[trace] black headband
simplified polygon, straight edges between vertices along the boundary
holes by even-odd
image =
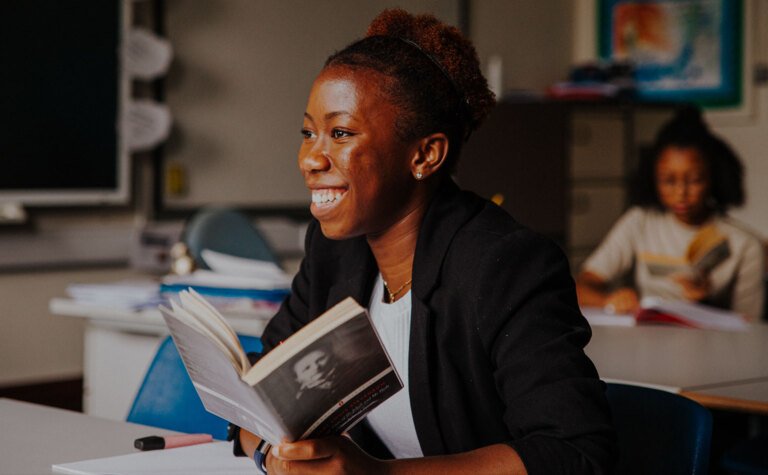
[[[458,99],[458,111],[459,115],[464,117],[469,124],[469,104],[457,84],[444,67],[437,59],[434,55],[425,50],[413,40],[400,36],[378,35],[374,35],[371,37],[391,38],[396,39],[413,48],[428,59],[434,64],[451,86]],[[471,133],[471,125],[467,129],[465,141]]]
[[[374,38],[379,39],[393,39],[401,42],[419,53],[426,58],[439,70],[441,74],[448,82],[451,88],[458,99],[456,116],[461,121],[466,123],[464,134],[464,141],[468,139],[473,130],[469,105],[467,100],[458,85],[437,58],[412,40],[401,36],[387,35],[372,35],[359,40],[346,48],[348,48]]]
[[[425,50],[415,42],[407,38],[398,36],[395,36],[391,38],[395,38],[409,45],[417,50],[431,61],[440,71],[447,80],[448,80],[457,96],[460,98],[461,102],[466,102],[458,86],[441,63],[430,53]]]

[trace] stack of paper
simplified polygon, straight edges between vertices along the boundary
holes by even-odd
[[[253,460],[247,457],[233,457],[231,444],[227,442],[217,442],[179,448],[142,452],[125,455],[69,463],[55,464],[52,467],[53,472],[74,475],[94,475],[98,474],[127,475],[162,475],[169,474],[201,475],[206,474],[233,475],[257,473]]]
[[[70,284],[66,290],[68,295],[79,303],[101,306],[105,306],[129,309],[137,309],[156,306],[163,301],[159,293],[160,285],[156,282],[144,280],[126,280],[113,283],[97,284]]]
[[[201,252],[202,257],[212,270],[198,270],[189,275],[181,276],[169,276],[164,279],[161,288],[162,296],[175,299],[179,292],[191,288],[203,296],[221,312],[228,315],[235,314],[267,318],[272,317],[290,291],[290,277],[274,263],[228,255],[205,249]]]

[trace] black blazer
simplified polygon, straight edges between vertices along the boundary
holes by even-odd
[[[590,329],[578,308],[574,286],[565,257],[557,246],[520,225],[499,207],[457,187],[451,181],[442,187],[428,209],[418,238],[413,269],[411,331],[409,353],[409,392],[416,431],[424,456],[457,453],[497,443],[507,443],[518,451],[529,473],[609,473],[615,457],[615,438],[602,382],[583,349],[591,337]],[[292,285],[292,292],[262,334],[265,352],[348,295],[367,307],[378,268],[364,237],[334,242],[324,237],[316,220],[307,231],[306,256]],[[377,453],[369,443],[359,440],[363,447]]]

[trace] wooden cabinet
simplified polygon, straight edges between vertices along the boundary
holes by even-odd
[[[564,248],[575,272],[629,205],[629,182],[636,168],[640,154],[651,146],[658,128],[673,114],[677,106],[668,104],[634,104],[535,101],[531,102],[506,102],[498,104],[481,128],[467,142],[457,169],[456,178],[460,185],[488,198],[497,195],[503,198],[502,206],[520,222],[553,239]]]

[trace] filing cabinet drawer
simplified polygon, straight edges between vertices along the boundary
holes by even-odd
[[[574,186],[571,191],[571,210],[569,222],[569,248],[582,248],[595,246],[600,243],[612,226],[625,210],[625,190],[621,183],[617,182],[616,184],[596,186]]]
[[[573,180],[611,178],[621,178],[624,174],[624,157],[625,153],[624,142],[624,132],[625,128],[620,113],[574,113],[571,122],[571,152],[570,175]]]

